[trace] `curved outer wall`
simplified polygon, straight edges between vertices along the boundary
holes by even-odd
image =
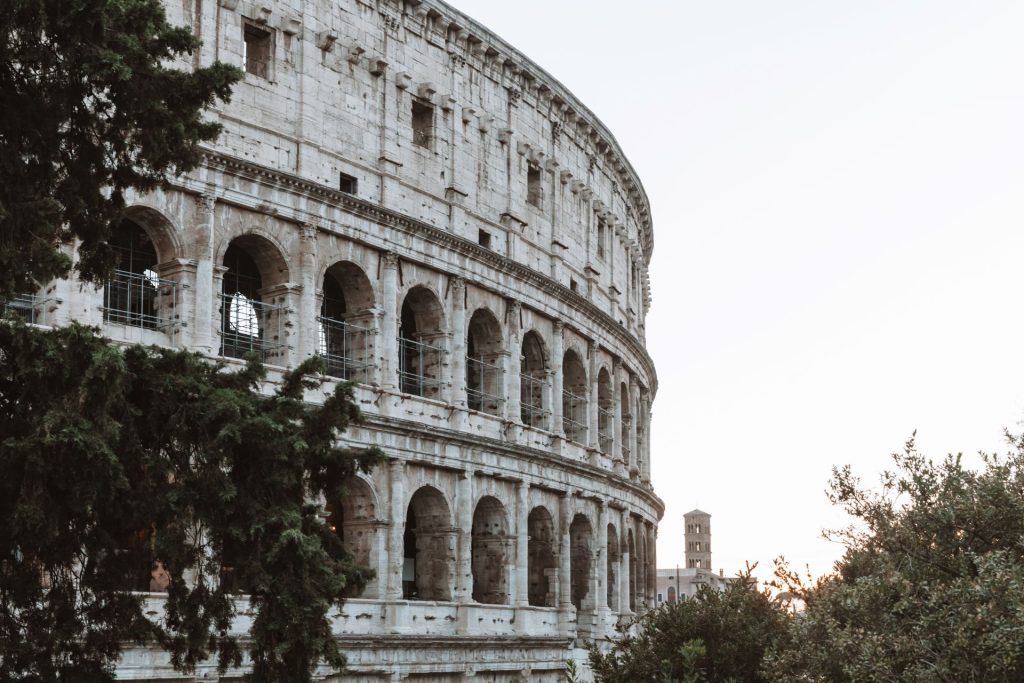
[[[353,379],[366,422],[344,436],[353,443],[379,443],[390,461],[353,487],[349,501],[329,519],[360,559],[377,569],[377,578],[334,619],[351,668],[344,680],[453,680],[556,680],[579,642],[610,637],[617,622],[654,605],[655,532],[664,507],[650,485],[649,412],[656,388],[655,370],[643,344],[652,238],[648,203],[635,173],[604,126],[560,84],[480,25],[442,2],[185,0],[166,4],[172,22],[191,26],[204,44],[195,64],[222,60],[250,68],[230,103],[216,112],[225,129],[200,168],[157,193],[135,198],[129,217],[154,243],[161,283],[152,326],[114,315],[103,291],[60,281],[41,293],[37,320],[50,325],[77,319],[99,325],[114,340],[151,342],[231,356],[227,332],[248,332],[270,366],[288,367],[317,352],[330,354]],[[255,267],[258,328],[245,328],[236,293],[239,249]],[[140,679],[174,675],[160,653],[135,648],[123,660],[119,676]]]

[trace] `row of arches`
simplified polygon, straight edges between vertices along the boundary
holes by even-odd
[[[627,375],[615,376],[606,363],[587,365],[587,356],[595,352],[571,346],[563,351],[552,348],[538,329],[528,329],[520,336],[509,333],[493,310],[482,304],[468,314],[463,338],[448,341],[452,322],[437,291],[423,283],[406,289],[396,309],[397,327],[394,340],[383,337],[386,313],[365,270],[352,261],[340,261],[327,267],[315,289],[315,348],[306,349],[323,357],[328,374],[357,382],[393,384],[403,393],[457,403],[476,411],[516,419],[526,426],[563,433],[567,438],[629,462],[643,450],[647,410],[639,389],[632,387]],[[287,364],[295,296],[289,290],[289,269],[277,246],[261,235],[245,234],[230,241],[215,272],[220,355],[239,358],[256,352],[265,362]],[[149,230],[129,218],[117,227],[110,244],[121,257],[119,268],[104,289],[104,314],[107,321],[159,329],[172,314],[176,289],[158,276],[162,255]],[[451,353],[461,354],[460,377],[445,376]]]
[[[407,600],[448,601],[455,599],[460,534],[469,533],[468,553],[471,582],[467,596],[477,604],[512,605],[516,572],[525,571],[526,604],[541,607],[556,607],[568,601],[579,609],[593,609],[597,603],[598,564],[602,546],[606,548],[605,605],[619,605],[620,591],[629,591],[622,599],[622,608],[634,611],[646,604],[647,574],[653,569],[647,551],[647,539],[642,533],[637,541],[631,528],[622,535],[612,522],[603,531],[607,536],[600,540],[588,514],[575,513],[568,525],[568,547],[563,547],[552,512],[543,504],[531,506],[527,516],[525,534],[519,534],[504,503],[496,495],[483,495],[475,502],[470,529],[460,529],[445,495],[433,485],[422,485],[413,492],[405,506],[401,536],[401,593],[394,596]],[[353,481],[340,505],[328,505],[328,522],[358,563],[375,567],[377,549],[387,546],[376,536],[390,526],[376,515],[373,492],[363,479]],[[560,601],[561,572],[568,568],[569,597]],[[526,567],[517,566],[517,544],[526,541]],[[568,552],[568,563],[560,562],[563,552]]]

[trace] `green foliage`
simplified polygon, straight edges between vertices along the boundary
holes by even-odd
[[[187,73],[165,66],[174,58],[192,53],[199,45],[189,29],[169,26],[160,0],[4,0],[0,5],[0,171],[0,300],[19,292],[34,292],[40,284],[69,273],[70,262],[58,245],[81,239],[79,273],[86,280],[103,277],[114,264],[114,256],[105,242],[124,209],[123,195],[127,189],[152,190],[169,174],[194,169],[199,159],[198,142],[215,139],[220,124],[203,119],[202,110],[218,99],[226,101],[241,71],[219,63]]]
[[[767,668],[776,681],[967,681],[1006,682],[1024,680],[1024,441],[1013,439],[1014,452],[1005,457],[982,455],[982,466],[976,471],[965,468],[959,455],[935,462],[918,453],[910,439],[903,453],[894,454],[895,470],[884,473],[878,492],[868,491],[847,467],[834,470],[830,497],[857,520],[857,526],[832,534],[848,546],[832,577],[810,585],[782,565],[778,571],[782,583],[806,602],[806,611],[793,623],[793,648],[778,651],[769,658]]]
[[[764,652],[785,640],[788,618],[784,608],[765,591],[758,590],[749,568],[721,592],[703,585],[694,598],[663,606],[638,617],[636,636],[626,635],[615,643],[609,652],[602,654],[596,647],[591,649],[590,663],[597,680],[612,683],[643,681],[717,681],[758,682],[766,680],[759,672]]]
[[[319,519],[315,498],[338,499],[348,478],[373,466],[381,456],[378,450],[353,451],[336,447],[337,435],[359,416],[348,385],[340,385],[317,406],[304,401],[304,395],[319,389],[317,360],[302,364],[269,394],[262,367],[255,361],[233,372],[196,354],[153,347],[112,347],[87,328],[75,325],[49,332],[7,322],[0,325],[0,584],[0,680],[45,681],[112,681],[111,666],[125,641],[155,642],[169,650],[177,667],[185,671],[215,653],[222,665],[240,662],[240,648],[228,629],[236,609],[231,590],[251,595],[254,623],[251,633],[252,681],[308,681],[316,663],[344,664],[329,630],[327,611],[370,577],[369,569],[357,567],[336,536]],[[131,581],[147,581],[155,559],[163,564],[171,580],[164,619],[148,620]],[[230,580],[220,581],[222,565],[230,566]]]

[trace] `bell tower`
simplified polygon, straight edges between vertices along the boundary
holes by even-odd
[[[710,519],[711,515],[698,509],[694,509],[684,515],[685,531],[684,537],[685,543],[685,559],[687,568],[701,568],[711,570],[712,566],[711,549],[711,540]]]

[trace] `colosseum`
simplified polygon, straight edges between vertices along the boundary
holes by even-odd
[[[190,348],[233,363],[251,351],[260,355],[275,373],[317,353],[324,357],[332,379],[354,381],[365,420],[344,436],[354,444],[378,443],[389,459],[323,513],[358,559],[376,570],[376,579],[334,616],[334,629],[350,664],[347,673],[320,671],[321,680],[413,681],[561,681],[568,658],[584,659],[582,643],[610,638],[618,624],[655,605],[655,540],[663,507],[650,482],[650,408],[658,383],[645,345],[645,318],[650,302],[647,270],[654,245],[645,189],[612,135],[588,108],[545,71],[477,22],[438,0],[186,0],[165,3],[171,22],[192,27],[203,47],[183,68],[222,60],[246,71],[230,102],[213,111],[225,128],[217,142],[207,147],[200,167],[153,194],[135,197],[114,238],[124,257],[114,279],[98,288],[65,281],[18,302],[38,323],[58,324],[75,319],[99,326],[112,340]],[[137,647],[125,653],[119,678],[149,680],[176,676],[162,652]],[[217,680],[213,664],[196,672],[196,680]]]

